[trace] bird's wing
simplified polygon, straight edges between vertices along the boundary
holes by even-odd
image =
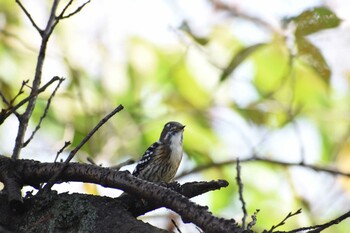
[[[137,165],[134,170],[132,174],[135,176],[138,176],[140,172],[144,169],[147,164],[149,164],[154,157],[155,150],[158,149],[161,144],[159,142],[155,142],[146,150],[142,157],[138,162]]]

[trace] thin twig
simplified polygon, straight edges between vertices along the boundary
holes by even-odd
[[[75,155],[88,140],[92,137],[95,132],[113,116],[124,108],[122,105],[119,105],[119,106],[101,120],[88,134],[70,153],[68,157],[63,164],[62,169],[52,177],[49,181],[45,186],[43,190],[46,191],[48,191],[50,189],[67,167],[69,163],[73,158]]]
[[[251,157],[245,159],[241,159],[240,162],[255,162],[253,161],[268,163],[276,165],[288,167],[290,166],[294,166],[308,168],[312,170],[320,172],[325,172],[334,175],[338,175],[343,176],[350,177],[350,172],[345,172],[330,168],[317,166],[315,165],[307,164],[300,162],[287,162],[281,161],[265,158],[257,157],[256,155],[252,155]],[[200,166],[197,167],[189,171],[187,171],[183,172],[176,177],[177,179],[186,176],[190,174],[201,172],[201,171],[213,168],[218,168],[224,166],[235,164],[237,162],[234,158],[234,160],[229,160],[217,163],[212,163]]]
[[[285,224],[285,221],[290,218],[301,213],[302,212],[301,209],[298,209],[296,212],[292,213],[293,212],[288,213],[288,215],[279,223],[275,226],[274,224],[269,231],[268,232],[268,233],[272,233],[274,229],[275,229]]]
[[[310,230],[308,233],[316,233],[320,232],[325,229],[333,225],[338,224],[344,220],[350,217],[350,211],[349,211],[335,219],[332,220],[324,224],[317,225],[306,227],[304,227],[296,229],[289,231],[283,232],[286,233],[293,233]]]
[[[76,9],[76,10],[69,14],[65,16],[63,15],[64,13],[62,10],[62,14],[60,18],[63,19],[69,18],[70,17],[76,14],[82,10],[85,6],[86,5],[89,3],[90,3],[91,0],[88,0],[88,1],[84,3]]]
[[[59,156],[64,150],[66,148],[70,145],[71,145],[71,142],[69,141],[65,141],[64,146],[58,151],[57,152],[54,162],[56,163],[57,160]]]
[[[19,108],[32,99],[35,96],[32,94],[30,95],[21,101],[6,112],[0,119],[0,124],[2,124],[5,120],[8,117],[13,113],[15,113],[18,108]],[[36,95],[37,95],[45,91],[47,87],[51,85],[54,82],[60,79],[59,77],[55,76],[47,83],[39,89]]]
[[[24,86],[26,86],[28,84],[29,80],[24,80],[24,82],[23,80],[20,88],[18,92],[14,98],[10,101],[10,105],[12,106],[15,100],[22,94],[23,94],[24,90],[23,92]]]
[[[241,168],[239,159],[237,159],[236,169],[237,171],[237,175],[236,179],[238,187],[239,193],[239,200],[241,201],[242,205],[243,216],[242,219],[242,228],[245,229],[246,229],[246,224],[247,212],[243,195],[243,184],[241,178]]]
[[[65,6],[59,15],[60,16],[55,17],[59,20],[60,20],[66,11],[73,2],[73,0],[70,0]]]
[[[48,30],[48,35],[50,35],[55,27],[59,22],[62,19],[69,18],[69,17],[74,15],[82,10],[84,6],[90,2],[90,0],[89,0],[83,4],[70,14],[66,16],[64,16],[64,14],[71,4],[72,4],[73,0],[70,0],[58,16],[54,16],[54,18],[52,18],[52,24],[51,29]]]
[[[57,91],[61,84],[65,79],[63,78],[62,77],[59,81],[59,82],[54,90],[50,96],[47,102],[46,106],[44,110],[44,112],[40,119],[38,124],[34,130],[29,138],[24,142],[23,147],[23,148],[27,146],[34,137],[37,131],[40,129],[42,121],[43,121],[46,116],[51,103],[52,99]]]
[[[43,31],[44,30],[40,29],[33,19],[29,12],[26,9],[19,0],[16,0],[16,2],[20,7],[22,10],[26,15],[32,24],[34,28],[38,31],[41,36],[43,32]]]
[[[10,108],[12,107],[10,103],[6,98],[2,92],[0,90],[0,96],[4,103]],[[0,116],[0,124],[2,123],[2,119],[4,119],[4,117],[6,114],[8,110],[9,109],[1,109]],[[14,111],[13,114],[15,114],[15,115],[19,120],[20,118],[20,114],[18,112]]]
[[[4,116],[1,115],[6,115],[6,112],[13,107],[13,104],[18,97],[19,96],[25,91],[23,91],[25,84],[26,86],[29,81],[30,80],[26,80],[22,81],[22,84],[18,92],[15,97],[10,100],[12,101],[8,101],[4,95],[0,92],[0,95],[4,102],[8,107],[8,109],[4,109],[1,113],[0,119],[4,119]],[[15,114],[18,119],[20,119],[20,114],[18,112],[14,111],[13,113]]]

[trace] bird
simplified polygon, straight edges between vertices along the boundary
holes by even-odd
[[[153,143],[144,153],[142,157],[138,162],[132,174],[136,177],[145,180],[156,183],[167,183],[172,182],[174,178],[179,166],[183,156],[183,136],[185,125],[175,121],[171,121],[165,124],[160,136],[159,140]]]

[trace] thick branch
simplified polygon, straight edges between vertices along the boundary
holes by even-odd
[[[60,177],[60,181],[66,182],[71,181],[86,182],[98,184],[106,187],[117,188],[133,194],[149,201],[157,202],[166,207],[178,213],[185,222],[191,222],[208,232],[242,232],[233,219],[229,220],[213,216],[205,207],[197,205],[182,195],[164,187],[139,179],[127,172],[114,171],[114,170],[93,165],[86,164],[70,163]],[[13,169],[17,176],[21,178],[22,185],[31,185],[35,187],[40,183],[47,182],[52,176],[62,169],[63,163],[41,163],[37,161],[29,160],[17,160]],[[6,161],[11,159],[0,155],[0,180],[3,180],[4,176],[9,169],[6,165]]]
[[[180,185],[176,182],[168,184],[162,184],[166,187],[179,193],[188,198],[191,198],[205,193],[210,191],[217,190],[223,187],[227,187],[229,185],[227,181],[223,180],[217,180],[219,181],[199,182],[191,182]],[[136,217],[144,214],[151,211],[162,207],[162,204],[157,202],[141,200],[130,195],[122,195],[116,199],[119,199],[125,205],[129,212],[130,212]]]

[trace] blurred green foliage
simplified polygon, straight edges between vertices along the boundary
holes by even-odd
[[[170,120],[176,120],[186,124],[184,147],[186,153],[196,166],[231,159],[241,155],[241,151],[224,150],[225,144],[215,124],[222,108],[236,115],[251,128],[271,132],[283,130],[297,120],[306,119],[313,124],[319,135],[321,142],[321,153],[317,163],[329,164],[337,161],[338,153],[348,138],[349,119],[341,117],[349,111],[349,94],[336,98],[331,82],[331,70],[320,49],[305,36],[327,29],[337,27],[340,23],[339,18],[327,8],[322,7],[308,10],[283,22],[287,25],[294,24],[293,47],[288,44],[285,36],[276,32],[271,32],[271,40],[251,45],[247,45],[234,36],[226,23],[216,25],[206,37],[195,35],[188,24],[180,28],[195,46],[179,45],[172,47],[164,47],[137,37],[129,38],[126,47],[127,54],[120,73],[111,82],[122,89],[109,87],[111,76],[89,73],[87,67],[74,65],[72,57],[59,58],[67,71],[66,81],[53,100],[52,106],[42,126],[41,132],[58,141],[72,141],[72,147],[78,144],[99,121],[118,104],[123,104],[126,108],[110,121],[106,123],[81,151],[82,156],[77,159],[86,162],[85,155],[97,160],[109,161],[114,164],[129,158],[138,159],[147,147],[157,139],[164,124]],[[285,202],[278,191],[284,185],[292,198],[297,196],[289,185],[287,169],[264,164],[248,165],[242,164],[244,185],[248,211],[251,215],[257,209],[263,209],[258,216],[258,229],[275,224],[297,205],[298,201],[292,202],[282,208],[277,203]],[[33,59],[24,59],[24,57],[34,57],[33,46],[29,49],[23,49],[23,40],[19,39],[27,26],[20,20],[18,7],[13,7],[13,1],[0,1],[0,16],[6,20],[0,29],[0,84],[1,92],[9,101],[15,96],[23,80],[29,78],[33,71]],[[213,211],[227,216],[231,209],[235,215],[240,215],[240,209],[235,182],[235,165],[205,170],[201,175],[206,179],[227,179],[231,184],[229,188],[215,192],[210,195]],[[246,104],[239,103],[236,99],[231,97],[237,69],[249,63],[254,74],[246,81],[256,96]],[[43,113],[50,91],[41,94],[34,112],[31,124],[35,126]],[[191,50],[197,50],[202,58],[201,62],[192,60]],[[64,38],[64,26],[55,34],[55,39]],[[198,76],[198,70],[208,70],[212,71],[206,76]],[[30,91],[30,87],[25,87],[25,92],[15,103],[24,98]],[[298,222],[290,219],[289,227],[298,227]],[[271,182],[268,190],[262,183],[270,181],[265,178],[270,176]],[[264,156],[271,156],[274,151],[262,150]],[[1,100],[1,108],[7,108],[6,104]],[[106,56],[102,62],[107,62],[110,57]],[[262,148],[250,148],[256,151]],[[295,156],[295,161],[299,161],[299,157]]]

